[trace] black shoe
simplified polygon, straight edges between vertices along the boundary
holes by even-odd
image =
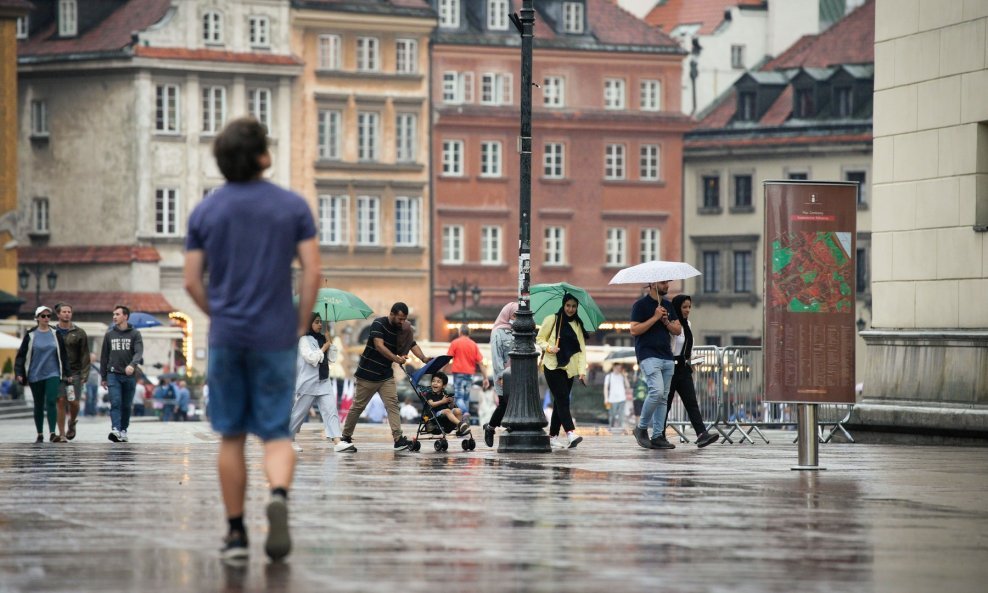
[[[399,439],[394,442],[394,451],[403,451],[409,449],[411,443],[405,436],[401,436]]]
[[[291,541],[288,523],[288,510],[286,498],[279,495],[274,495],[268,505],[266,511],[269,523],[269,530],[265,546],[265,552],[272,561],[279,561],[291,552]]]
[[[648,432],[646,428],[641,428],[637,427],[632,431],[635,437],[637,442],[640,446],[644,448],[649,449],[653,448],[648,436]]]
[[[488,424],[484,424],[484,438],[485,444],[489,447],[493,447],[494,443],[495,429]]]
[[[716,443],[719,439],[719,435],[716,433],[711,433],[707,431],[700,435],[697,439],[696,444],[698,448],[702,448],[714,443]]]
[[[652,438],[650,442],[653,449],[675,449],[675,445],[669,442],[664,435],[659,435],[659,436]]]
[[[45,440],[43,435],[42,434],[38,434],[35,441],[36,445],[38,443],[44,443]]]
[[[224,561],[232,561],[245,560],[248,556],[248,541],[245,533],[237,531],[231,531],[224,540],[224,545],[221,551],[221,556]]]

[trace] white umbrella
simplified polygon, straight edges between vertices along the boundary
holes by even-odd
[[[609,284],[646,284],[656,282],[678,280],[685,279],[701,275],[699,271],[689,264],[683,262],[661,261],[650,261],[620,270],[610,281]]]

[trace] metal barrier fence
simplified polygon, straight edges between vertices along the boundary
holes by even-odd
[[[754,437],[769,442],[762,429],[796,429],[796,404],[768,403],[764,401],[764,356],[761,347],[741,346],[722,347],[710,346],[698,346],[693,349],[694,359],[703,358],[702,362],[693,365],[697,401],[708,430],[716,430],[727,443],[746,442],[754,444]],[[850,442],[855,441],[844,425],[849,418],[853,405],[828,405],[817,406],[817,431],[820,442],[827,443],[839,432]],[[684,432],[684,428],[691,425],[681,400],[677,396],[669,413],[669,425],[684,442],[690,442]]]

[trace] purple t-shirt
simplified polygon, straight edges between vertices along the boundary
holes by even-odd
[[[211,321],[209,339],[210,346],[245,348],[270,351],[294,348],[296,344],[297,313],[292,301],[292,262],[296,255],[298,243],[316,236],[316,230],[309,206],[300,196],[266,181],[261,180],[242,183],[228,183],[205,198],[194,210],[189,218],[186,250],[203,250],[208,278],[207,292]]]

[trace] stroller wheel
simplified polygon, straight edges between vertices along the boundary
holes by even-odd
[[[440,441],[442,444],[442,451],[447,451],[449,447],[449,443],[447,440],[444,440]]]
[[[470,440],[463,440],[462,443],[462,447],[464,451],[468,451],[471,450],[470,445]]]
[[[440,440],[436,440],[434,444],[434,447],[437,452],[440,452],[444,450],[443,443],[444,441]]]
[[[417,440],[416,440],[412,442],[411,447],[410,446],[411,451],[416,452],[420,450],[421,448],[421,442]]]
[[[469,438],[469,443],[470,447],[469,450],[472,451],[476,449],[476,443],[475,439],[471,438],[470,440]]]

